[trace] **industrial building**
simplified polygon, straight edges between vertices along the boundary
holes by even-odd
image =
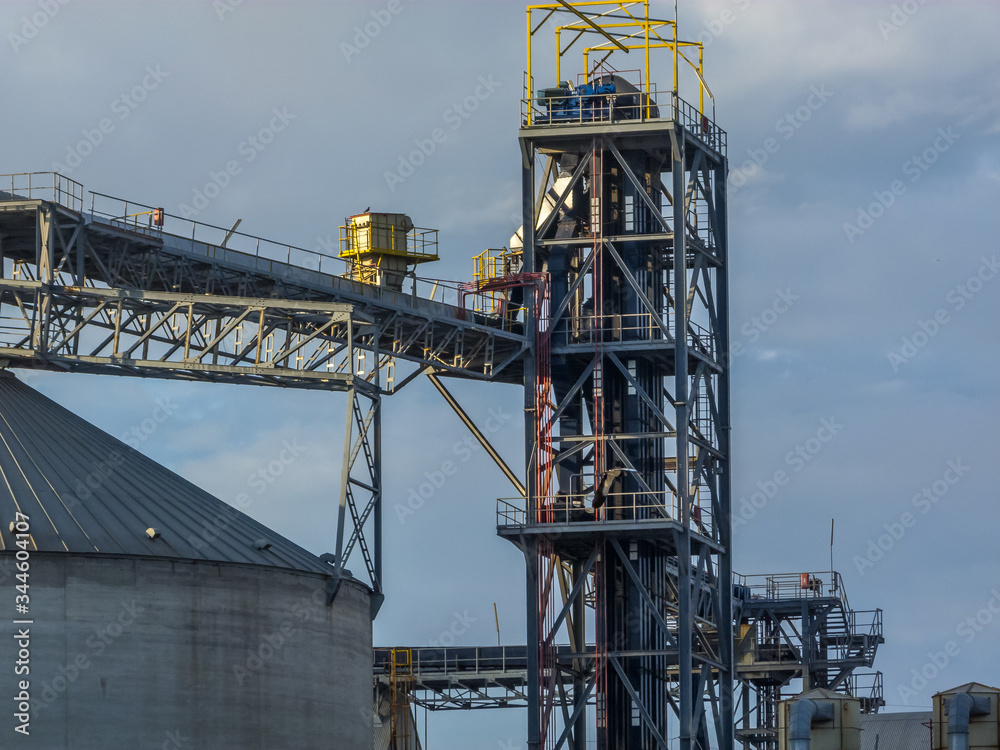
[[[476,255],[471,280],[450,288],[418,278],[416,269],[438,259],[437,230],[416,227],[409,215],[368,210],[345,218],[336,257],[171,215],[162,208],[92,192],[57,172],[0,176],[1,352],[4,367],[339,392],[348,403],[335,549],[316,557],[50,401],[5,371],[0,378],[0,558],[13,577],[30,563],[23,603],[9,618],[16,635],[0,648],[0,663],[15,663],[25,648],[33,658],[30,691],[5,670],[2,693],[27,694],[22,747],[75,750],[159,746],[181,725],[196,748],[420,748],[415,710],[517,709],[526,715],[529,748],[786,750],[914,747],[925,720],[928,747],[997,747],[998,692],[975,683],[937,697],[933,715],[885,715],[882,676],[872,668],[884,635],[880,608],[855,609],[836,570],[750,575],[733,571],[727,145],[704,73],[704,43],[684,41],[674,20],[651,18],[648,2],[545,3],[527,8],[527,62],[518,141],[521,154],[521,229],[502,246]],[[495,490],[496,533],[523,553],[527,612],[525,645],[440,648],[371,643],[391,566],[382,565],[383,474],[381,401],[426,376],[511,483]],[[524,462],[505,461],[451,392],[448,379],[515,384],[524,391]]]

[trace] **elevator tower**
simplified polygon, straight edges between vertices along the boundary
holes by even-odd
[[[521,127],[523,227],[511,242],[508,277],[491,281],[493,291],[506,284],[511,305],[522,308],[525,331],[533,343],[524,363],[527,497],[499,503],[498,532],[522,548],[527,563],[529,748],[606,749],[665,748],[678,739],[680,748],[733,748],[733,635],[730,496],[726,135],[714,122],[699,43],[678,40],[676,21],[650,19],[648,2],[560,2],[527,8],[528,57]],[[536,64],[543,55],[556,58],[554,68]],[[568,640],[572,657],[555,646]]]

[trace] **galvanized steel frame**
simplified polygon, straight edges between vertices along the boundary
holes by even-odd
[[[522,335],[493,326],[485,316],[450,305],[299,267],[283,260],[265,258],[213,244],[121,223],[99,215],[83,213],[58,203],[0,193],[0,261],[14,263],[17,278],[47,279],[56,286],[106,286],[111,288],[247,298],[329,302],[353,305],[355,316],[371,325],[357,337],[357,348],[381,351],[381,365],[387,369],[383,384],[384,393],[392,393],[400,382],[428,367],[459,377],[519,383],[519,358],[526,344]],[[390,366],[410,362],[414,368],[409,374],[393,372]],[[40,263],[50,264],[27,277],[29,270]]]
[[[591,386],[597,398],[604,382],[616,377],[654,418],[645,435],[558,435],[551,439],[554,464],[577,462],[588,450],[594,484],[603,472],[594,455],[600,450],[635,477],[632,488],[674,497],[660,513],[623,524],[539,521],[546,495],[531,469],[546,428],[538,421],[543,409],[536,396],[537,365],[532,347],[525,356],[525,436],[528,467],[528,501],[520,520],[498,519],[499,532],[522,547],[527,564],[528,645],[553,643],[554,631],[565,627],[571,639],[585,643],[584,591],[595,558],[598,595],[596,621],[598,700],[613,695],[616,706],[598,705],[599,721],[613,730],[598,732],[598,747],[666,746],[667,736],[679,734],[683,750],[707,745],[707,721],[721,750],[733,748],[733,695],[728,352],[728,286],[725,157],[679,123],[596,123],[585,126],[526,127],[521,130],[523,226],[547,228],[555,221],[539,222],[535,197],[549,187],[535,182],[536,157],[587,150],[580,144],[593,143],[593,157],[579,160],[593,185],[601,183],[604,158],[617,169],[622,185],[630,185],[656,223],[640,236],[605,237],[594,231],[591,252],[581,251],[560,292],[553,295],[552,352],[570,364],[560,393],[551,395],[553,424],[578,406]],[[559,324],[572,316],[565,301],[585,284],[582,277],[604,266],[614,269],[653,320],[647,341],[612,340],[580,342],[560,335]],[[553,710],[563,699],[554,690],[543,653],[528,649],[529,747],[585,747],[584,707],[592,690],[576,689],[559,732]],[[673,483],[636,472],[618,438],[652,440],[671,447]],[[670,285],[659,299],[648,297],[619,248],[630,242],[643,263],[648,253],[664,252]],[[625,643],[602,644],[602,623],[632,617],[655,623],[652,630]],[[543,271],[546,250],[573,241],[529,232],[524,236],[524,269]],[[556,568],[573,571],[556,613],[546,611],[545,596]],[[647,361],[664,380],[663,391],[652,391],[631,372],[635,361]],[[631,160],[659,164],[670,185],[634,172]],[[632,591],[627,611],[614,611],[622,597],[601,595],[604,584],[619,592]],[[711,523],[705,526],[692,484],[708,495]],[[652,190],[662,191],[671,207],[670,221],[661,214]],[[638,544],[647,572],[639,573],[631,558]],[[631,703],[631,716],[619,714],[622,699]],[[696,224],[695,201],[709,226]],[[667,733],[668,706],[678,725]],[[632,582],[621,590],[610,572]],[[702,328],[691,321],[694,307],[700,309]],[[526,331],[535,331],[529,302]],[[653,569],[666,577],[656,582],[648,577]],[[671,683],[665,692],[655,684],[662,679]],[[549,543],[554,557],[538,554]],[[659,404],[672,405],[671,417]],[[662,672],[644,672],[655,664]]]
[[[42,201],[0,202],[0,251],[5,256],[4,270],[17,278],[0,278],[0,362],[7,366],[64,371],[339,391],[349,393],[336,554],[328,556],[333,575],[340,575],[355,549],[359,550],[373,594],[373,617],[382,600],[380,405],[382,372],[392,365],[379,350],[381,336],[376,321],[342,302],[321,299],[257,297],[205,293],[214,280],[194,275],[189,281],[199,292],[159,291],[165,284],[163,263],[145,264],[138,255],[169,256],[145,244],[148,238],[93,223],[63,206]],[[90,239],[110,233],[116,238],[99,254]],[[234,287],[222,284],[220,291],[232,291]],[[22,232],[26,223],[36,231]]]
[[[839,573],[834,570],[821,573],[804,573],[747,577],[739,575],[737,589],[743,593],[737,602],[735,620],[742,630],[735,640],[735,655],[741,687],[736,714],[736,737],[745,747],[754,750],[777,750],[778,704],[793,695],[816,688],[838,691],[858,698],[863,713],[875,713],[884,705],[881,672],[862,673],[857,670],[872,667],[879,647],[884,641],[881,610],[852,610]],[[794,581],[803,577],[808,585],[795,585]]]

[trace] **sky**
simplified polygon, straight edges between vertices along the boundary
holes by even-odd
[[[886,644],[878,651],[888,710],[926,709],[934,692],[972,681],[1000,684],[1000,556],[996,551],[1000,372],[997,210],[1000,188],[1000,6],[990,2],[680,1],[680,36],[702,42],[717,121],[729,134],[735,568],[745,574],[830,570],[830,519],[835,520],[834,561],[855,609],[883,608]],[[448,279],[470,279],[472,255],[505,244],[515,228],[520,186],[517,141],[524,63],[522,3],[401,0],[366,2],[38,2],[0,3],[0,173],[59,170],[91,190],[155,205],[196,218],[306,248],[330,247],[344,218],[365,208],[409,214],[418,226],[439,228],[442,260],[422,273]],[[464,451],[462,426],[427,381],[417,381],[384,402],[386,602],[375,624],[375,645],[495,644],[494,602],[503,643],[524,643],[523,559],[515,547],[495,536],[495,500],[514,491],[481,450]],[[118,437],[141,432],[141,451],[230,502],[294,440],[302,456],[272,475],[248,512],[316,554],[333,549],[344,403],[342,395],[29,372],[29,384]],[[429,718],[429,747],[439,750],[515,748],[525,741],[522,711],[437,714]],[[518,387],[457,382],[453,391],[480,424],[492,417],[491,437],[512,465],[522,456]],[[415,513],[405,513],[406,498],[449,460],[458,468]],[[147,431],[141,425],[166,401],[171,417]],[[673,3],[654,2],[654,14],[672,18]]]

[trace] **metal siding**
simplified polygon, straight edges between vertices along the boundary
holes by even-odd
[[[33,706],[30,736],[7,740],[13,734],[8,713],[0,747],[24,750],[151,750],[162,747],[189,750],[370,750],[373,742],[371,620],[368,588],[357,582],[345,582],[332,605],[327,603],[325,577],[291,570],[200,561],[41,552],[31,558],[31,695]],[[12,668],[0,670],[0,695],[15,696],[18,690],[13,664],[19,656],[10,604],[0,604],[0,662]],[[14,556],[0,552],[0,565]]]
[[[929,711],[913,712],[884,713],[862,716],[861,750],[874,750],[876,746],[876,737],[878,737],[878,750],[930,750],[930,729],[923,724],[930,722],[933,713]]]

